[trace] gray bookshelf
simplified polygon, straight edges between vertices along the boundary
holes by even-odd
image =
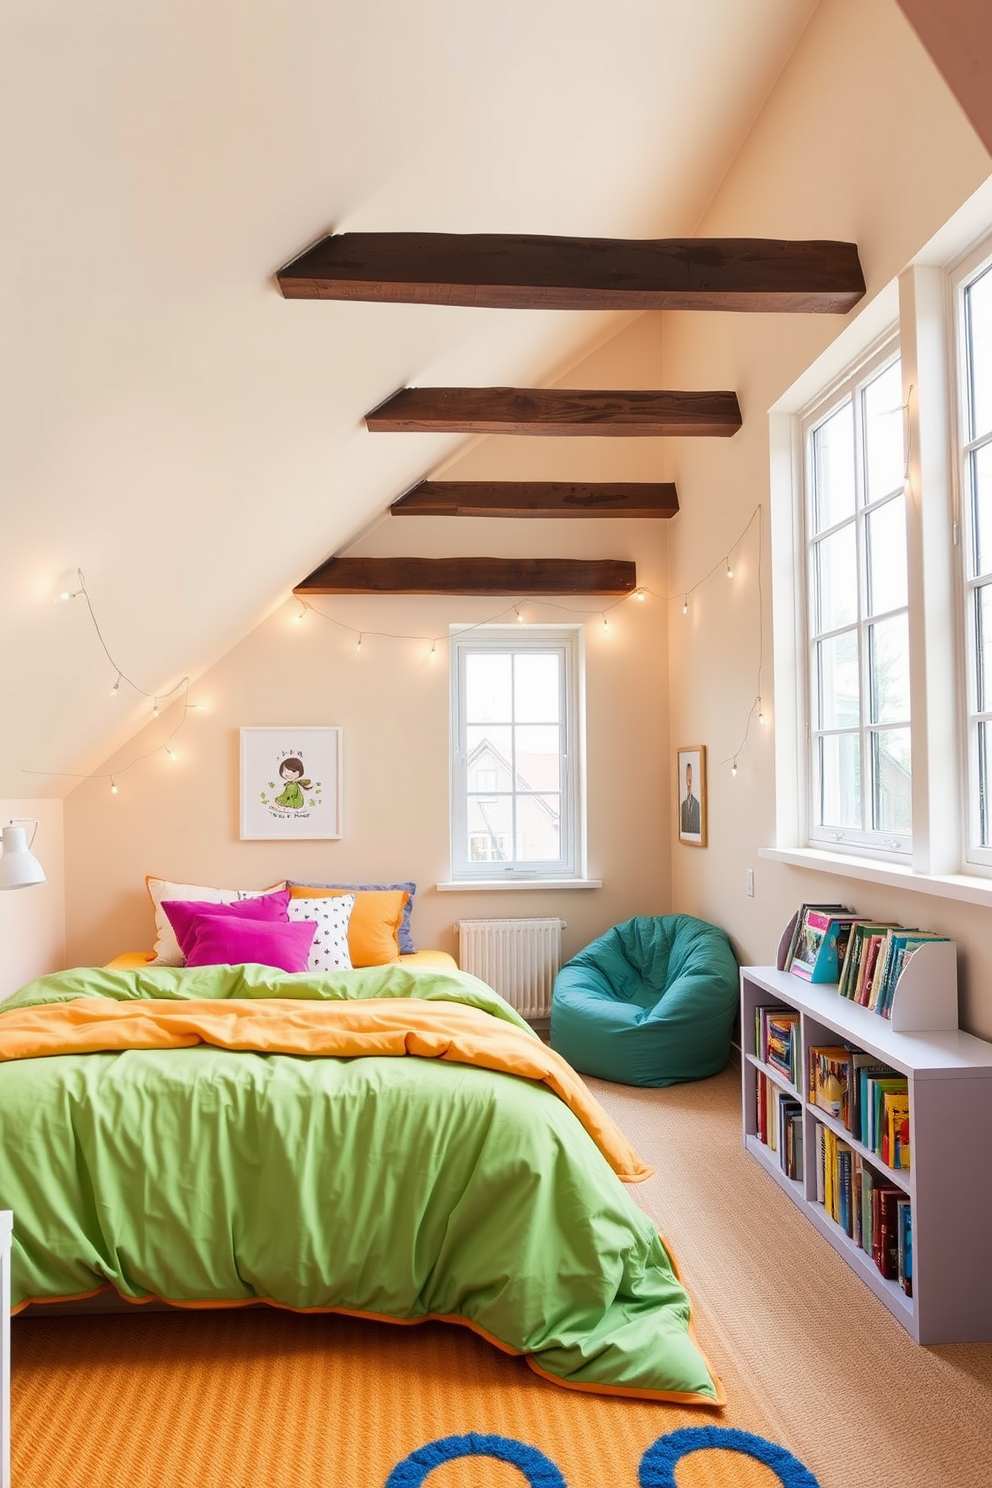
[[[742,1091],[744,1144],[747,1150],[906,1329],[920,1344],[992,1340],[992,1045],[957,1028],[956,950],[952,943],[938,942],[917,949],[896,986],[890,1020],[840,996],[834,984],[812,984],[775,966],[741,968]],[[911,1169],[892,1170],[838,1121],[810,1102],[807,1089],[795,1090],[784,1076],[761,1061],[754,1052],[755,1007],[775,1004],[798,1010],[802,1072],[808,1071],[808,1049],[817,1044],[844,1043],[869,1053],[909,1078]],[[817,1122],[831,1128],[886,1180],[901,1187],[911,1199],[913,1235],[913,1297],[907,1296],[898,1282],[885,1279],[873,1261],[833,1219],[816,1197],[815,1128]],[[803,1181],[787,1178],[778,1156],[758,1138],[756,1102],[758,1072],[803,1104]]]

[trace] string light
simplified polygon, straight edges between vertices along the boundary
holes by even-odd
[[[157,718],[159,715],[159,711],[158,700],[159,699],[155,698],[152,709],[152,714],[153,718]]]
[[[524,623],[524,617],[521,610],[519,606],[515,606],[516,619],[518,623]]]
[[[685,594],[682,609],[683,615],[687,615],[689,609],[688,598],[688,594]]]
[[[436,658],[436,639],[432,637],[429,658],[433,660]]]
[[[738,772],[737,759],[735,755],[733,762],[731,772],[732,777],[736,777]]]
[[[360,632],[356,643],[355,650],[357,655],[361,655],[363,636]]]
[[[643,588],[639,588],[634,591],[634,598],[643,603],[646,598],[646,592]]]
[[[602,612],[602,627],[605,633],[609,631],[609,623],[605,612]]]
[[[110,792],[113,796],[118,794],[118,789],[117,784],[115,778],[111,775],[110,784]]]
[[[111,689],[111,697],[117,697],[120,690],[121,678],[119,674]]]
[[[766,720],[762,706],[760,696],[758,702],[758,720],[761,725],[765,724]]]
[[[726,561],[726,577],[732,580],[734,576],[732,566],[731,568],[729,554]]]
[[[177,761],[178,757],[168,744],[163,746],[163,747],[166,754],[170,760]]]
[[[75,598],[83,589],[82,572],[78,569],[72,569],[64,572],[57,581],[55,593],[53,597],[56,603],[68,601]]]
[[[295,624],[302,624],[305,619],[306,619],[308,607],[306,604],[302,604],[301,608],[297,614],[293,618]]]

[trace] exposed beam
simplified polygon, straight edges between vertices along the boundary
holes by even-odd
[[[596,518],[615,517],[638,518],[671,518],[679,509],[675,483],[591,483],[540,481],[441,481],[425,480],[390,506],[390,514],[398,515],[517,518]]]
[[[296,595],[380,593],[490,595],[628,594],[636,587],[636,564],[625,560],[515,559],[480,557],[435,558],[331,558],[293,589]]]
[[[462,235],[438,233],[350,233],[328,236],[276,274],[285,298],[407,302],[524,309],[696,310],[846,313],[865,295],[865,284],[856,244],[826,240],[796,241],[769,239],[654,239],[638,240],[495,234]]]
[[[624,391],[455,387],[451,388],[404,388],[366,415],[366,425],[371,432],[439,432],[566,436],[731,436],[741,427],[741,415],[735,391],[697,392],[646,390]]]

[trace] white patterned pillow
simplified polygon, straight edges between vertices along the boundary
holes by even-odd
[[[355,900],[355,894],[344,894],[323,898],[296,898],[289,901],[288,910],[289,920],[315,922],[317,927],[314,934],[307,969],[311,971],[331,971],[353,969],[348,944],[348,927]]]

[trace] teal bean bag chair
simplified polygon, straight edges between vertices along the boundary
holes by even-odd
[[[738,1006],[738,965],[726,935],[720,928],[686,914],[660,917],[638,916],[612,928],[562,967],[553,990],[550,1033],[551,1046],[581,1072],[623,1084],[660,1087],[713,1075],[723,1069],[729,1060],[732,1030]]]

